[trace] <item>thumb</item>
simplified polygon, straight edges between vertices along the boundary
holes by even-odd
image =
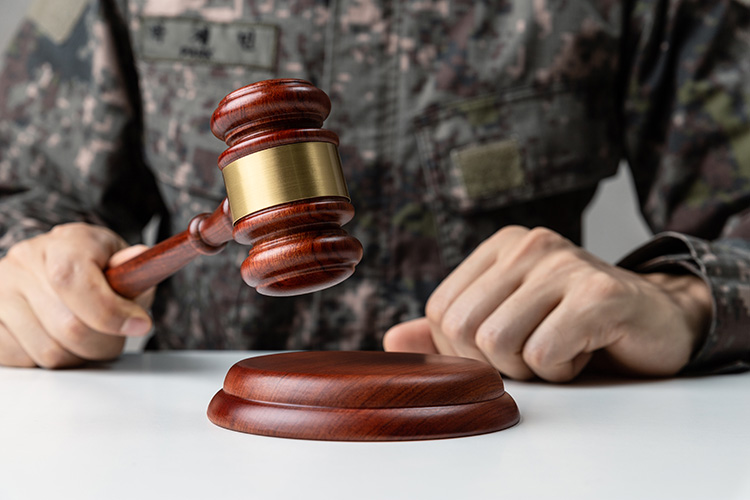
[[[389,329],[386,333],[383,340],[383,344],[386,351],[411,352],[430,354],[434,353],[437,354],[438,350],[433,341],[430,327],[427,319],[423,317],[396,325]]]
[[[110,258],[107,267],[114,267],[127,261],[135,257],[148,249],[149,247],[145,245],[134,245],[121,249],[113,254]]]
[[[128,247],[120,250],[111,256],[108,263],[109,268],[115,267],[133,258],[149,249],[149,247],[141,244]],[[147,310],[153,305],[156,287],[154,286],[145,291],[133,299],[138,305]]]

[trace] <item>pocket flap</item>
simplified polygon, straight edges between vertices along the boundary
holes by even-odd
[[[486,211],[515,203],[589,186],[616,173],[620,151],[611,103],[593,102],[595,93],[575,92],[562,88],[541,92],[536,89],[526,88],[433,107],[419,117],[416,124],[420,154],[429,184],[435,195],[460,212]]]

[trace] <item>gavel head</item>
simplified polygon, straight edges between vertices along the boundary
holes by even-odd
[[[287,296],[312,292],[335,285],[351,276],[363,253],[361,243],[340,228],[355,215],[344,180],[338,153],[338,138],[336,134],[321,127],[330,110],[330,102],[325,93],[303,80],[284,79],[259,82],[232,92],[223,99],[212,116],[211,131],[229,146],[217,160],[225,181],[233,223],[233,237],[238,243],[253,245],[242,266],[242,276],[245,282],[264,295]]]

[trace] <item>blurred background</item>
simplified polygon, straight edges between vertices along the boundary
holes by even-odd
[[[617,175],[605,181],[601,184],[594,200],[585,214],[584,235],[584,246],[594,254],[609,262],[616,261],[631,249],[647,240],[650,234],[638,210],[630,176],[626,166],[621,165]],[[27,0],[1,0],[0,5],[0,52],[4,53],[31,2]]]

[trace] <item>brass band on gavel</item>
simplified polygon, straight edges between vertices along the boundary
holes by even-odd
[[[329,196],[338,196],[350,199],[344,178],[337,147],[333,144],[325,142],[305,142],[280,146],[256,152],[234,161],[222,170],[231,210],[233,223],[245,216],[270,207],[298,200]]]

